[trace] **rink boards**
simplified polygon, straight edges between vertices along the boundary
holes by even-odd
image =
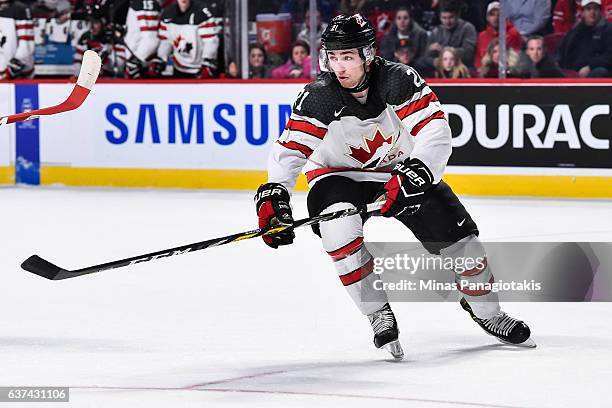
[[[96,186],[237,189],[253,190],[264,180],[268,151],[286,124],[291,111],[291,104],[302,87],[303,83],[236,82],[142,82],[99,82],[83,106],[77,111],[11,127],[0,128],[0,183],[50,184]],[[611,117],[609,92],[612,82],[564,83],[507,82],[502,85],[473,81],[466,83],[432,83],[453,129],[453,154],[445,178],[460,194],[578,197],[612,197],[612,156],[610,148]],[[60,102],[69,92],[72,85],[59,83],[20,83],[0,86],[2,113],[47,106]],[[305,180],[301,179],[297,189],[306,190]]]

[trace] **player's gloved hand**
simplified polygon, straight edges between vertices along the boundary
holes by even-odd
[[[15,58],[12,58],[7,65],[7,72],[8,78],[6,79],[17,78],[24,72],[25,68],[25,64],[21,61]]]
[[[386,200],[384,205],[381,210],[381,214],[386,217],[395,217],[403,213],[407,215],[412,214],[418,211],[423,201],[426,191],[432,186],[433,180],[433,176],[427,166],[418,159],[413,158],[397,164],[391,174],[390,180],[385,184],[384,188],[386,195]]]
[[[259,219],[259,227],[264,228],[270,226],[289,226],[293,225],[292,211],[289,203],[290,199],[289,193],[285,187],[278,183],[267,183],[260,186],[255,196],[256,209]],[[279,246],[292,244],[295,237],[294,229],[288,229],[281,232],[261,237],[268,246],[277,249]]]
[[[142,77],[143,62],[133,54],[126,62],[125,70],[127,78],[134,79],[138,79]]]
[[[148,65],[147,72],[147,76],[151,78],[155,78],[160,77],[162,73],[166,68],[166,62],[160,58],[158,57],[154,57],[156,58],[151,59]]]

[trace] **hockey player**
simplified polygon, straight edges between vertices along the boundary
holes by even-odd
[[[382,216],[395,218],[411,230],[429,252],[453,258],[458,266],[461,257],[484,258],[479,267],[466,271],[459,268],[454,271],[457,280],[466,280],[471,283],[487,283],[493,281],[476,225],[457,197],[441,178],[451,153],[451,131],[437,97],[413,68],[374,56],[375,31],[366,19],[357,14],[352,16],[341,15],[334,18],[323,34],[320,64],[323,73],[299,94],[286,127],[270,154],[268,164],[268,182],[258,189],[255,199],[260,227],[279,224],[291,225],[293,221],[289,197],[299,173],[303,168],[310,187],[307,202],[310,216],[351,208],[383,198]],[[396,359],[403,356],[397,323],[384,292],[374,290],[373,258],[363,243],[363,219],[356,215],[322,223],[315,229],[334,264],[342,283],[361,312],[368,316],[373,329],[375,347],[385,347]],[[495,291],[463,289],[461,305],[485,331],[503,342],[518,345],[534,346],[528,325],[501,312]],[[264,238],[265,243],[274,248],[292,243],[295,235],[291,229]]]
[[[0,0],[0,80],[5,79],[31,78],[34,73],[34,27],[30,9],[21,2],[10,0]]]
[[[151,71],[161,73],[165,66],[165,61],[171,56],[174,68],[174,77],[210,79],[217,76],[217,60],[220,37],[221,19],[213,15],[210,9],[200,2],[191,0],[179,0],[163,11],[159,31],[160,45],[158,51],[158,58],[151,63]]]
[[[160,4],[158,0],[130,0],[129,8],[126,19],[127,32],[123,40],[127,46],[126,49],[126,76],[133,79],[140,78],[145,70],[145,62],[155,56],[159,42],[158,31],[161,9]]]

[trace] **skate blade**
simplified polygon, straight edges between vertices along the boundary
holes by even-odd
[[[505,344],[517,347],[526,348],[535,348],[538,346],[537,345],[531,337],[522,343],[517,344],[505,341],[498,338],[499,341]]]
[[[396,340],[389,343],[388,343],[383,346],[395,359],[399,360],[403,359],[404,355],[404,353],[400,343],[399,340]]]

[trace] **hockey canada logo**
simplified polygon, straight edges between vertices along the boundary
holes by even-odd
[[[349,144],[348,145],[349,152],[345,155],[360,163],[363,168],[369,168],[376,167],[378,164],[386,155],[392,147],[394,143],[393,134],[385,136],[377,126],[375,133],[372,137],[363,137],[363,144],[356,146]]]

